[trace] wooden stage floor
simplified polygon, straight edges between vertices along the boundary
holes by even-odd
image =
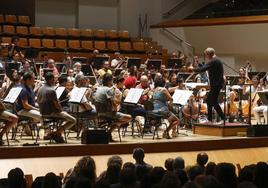
[[[135,147],[143,147],[147,153],[179,152],[186,151],[206,151],[211,150],[232,149],[245,148],[268,147],[268,137],[253,138],[234,136],[223,137],[219,136],[208,136],[195,134],[190,130],[180,130],[178,137],[171,139],[152,139],[153,135],[146,135],[142,138],[137,136],[132,137],[128,131],[125,137],[122,137],[122,142],[119,141],[107,144],[94,144],[82,145],[80,139],[76,138],[74,133],[69,136],[67,144],[51,144],[49,141],[39,140],[39,146],[21,146],[26,143],[32,144],[35,142],[29,137],[24,137],[18,142],[11,139],[10,146],[4,146],[0,148],[0,159],[25,158],[54,157],[80,156],[87,155],[97,155],[131,154]],[[115,132],[113,136],[115,140],[120,140]],[[158,133],[162,138],[162,130]]]

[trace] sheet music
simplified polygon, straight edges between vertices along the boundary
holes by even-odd
[[[9,103],[14,103],[16,101],[22,90],[22,88],[18,87],[14,87],[16,88],[12,88],[9,92],[7,96],[5,97],[4,102]]]
[[[65,87],[57,87],[56,91],[57,99],[59,99],[63,93],[65,89]]]
[[[70,94],[70,97],[69,102],[74,103],[80,103],[83,97],[84,96],[87,89],[88,88],[83,87],[81,88],[73,88]]]
[[[137,104],[143,92],[143,89],[135,88],[131,88],[128,93],[124,101],[124,102],[129,103]]]
[[[190,97],[193,93],[193,91],[183,90],[175,90],[175,91],[172,97],[173,99],[173,104],[175,104],[186,105]]]

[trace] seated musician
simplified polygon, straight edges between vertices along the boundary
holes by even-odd
[[[112,71],[110,69],[110,63],[107,61],[106,60],[103,64],[103,67],[102,68],[98,70],[98,75],[100,76],[101,80],[103,76],[107,73],[112,75]]]
[[[41,61],[40,61],[43,65],[44,68],[47,67],[48,62],[49,58],[47,53],[43,53],[41,56]]]
[[[47,136],[52,138],[53,139],[58,143],[63,143],[64,141],[62,136],[61,136],[64,131],[69,129],[75,125],[76,123],[76,119],[63,110],[57,98],[57,97],[56,93],[54,89],[55,83],[55,78],[52,72],[47,72],[45,76],[46,83],[41,87],[38,93],[37,101],[39,105],[41,114],[46,117],[51,118],[61,118],[64,120],[64,124],[56,131]]]
[[[169,110],[169,106],[167,105],[171,104],[173,100],[170,94],[166,88],[164,87],[165,85],[165,80],[161,77],[157,76],[155,80],[155,87],[153,95],[153,102],[154,108],[153,112],[158,113],[164,115],[164,117],[168,119],[169,123],[169,125],[165,131],[164,130],[163,137],[169,139],[170,139],[169,131],[172,129],[172,137],[176,137],[177,136],[176,132],[176,128],[179,124],[180,123],[178,118]]]
[[[59,99],[61,105],[64,111],[69,112],[70,110],[70,106],[68,102],[69,98],[69,93],[71,90],[70,86],[69,88],[68,85],[68,80],[66,75],[61,75],[58,80],[59,84],[59,87],[65,87],[65,89]]]
[[[65,50],[64,55],[65,56],[63,62],[65,66],[66,70],[69,70],[71,67],[72,69],[73,63],[72,59],[68,51],[66,51]]]
[[[124,84],[127,89],[134,88],[136,86],[137,78],[137,70],[136,66],[132,66],[131,68],[130,66],[129,72],[129,76],[125,79]]]
[[[96,111],[92,105],[88,100],[86,96],[88,94],[85,94],[82,99],[80,104],[78,106],[75,104],[71,104],[71,111],[77,113],[78,111],[79,116],[86,117],[95,117],[97,115],[96,112]],[[82,75],[77,75],[75,79],[75,87],[79,88],[87,86],[85,84],[86,77]],[[86,93],[90,92],[91,91],[87,91]]]
[[[68,69],[67,74],[68,78],[67,76],[68,81],[69,81],[74,83],[75,79],[74,74],[74,70],[72,69]]]
[[[15,36],[13,36],[12,39],[10,46],[8,48],[8,55],[9,59],[12,59],[17,52],[18,56],[24,58],[24,56],[22,52],[21,51],[20,47],[18,45],[19,37]]]
[[[55,65],[55,61],[52,59],[48,59],[47,66],[47,68],[53,70],[53,74],[55,75],[59,75],[59,72]]]
[[[261,106],[257,106],[253,108],[253,112],[255,119],[256,117],[257,124],[262,124],[261,119],[261,113],[263,113],[264,119],[265,120],[264,124],[267,124],[268,123],[267,120],[268,116],[267,112],[268,110],[267,105],[259,105]]]
[[[114,99],[115,94],[115,90],[116,89],[112,88],[113,84],[113,77],[111,74],[107,73],[103,76],[103,86],[98,87],[94,97],[96,103],[95,104],[98,114],[104,117],[113,119],[113,125],[111,125],[109,130],[108,131],[110,134],[110,139],[112,142],[112,138],[111,133],[116,127],[120,127],[123,125],[127,124],[131,121],[131,117],[130,115],[119,112],[112,109],[112,102]]]
[[[0,135],[0,146],[4,145],[3,136],[4,134],[9,132],[11,129],[15,127],[18,121],[18,117],[15,115],[11,113],[6,110],[5,111],[5,107],[4,105],[0,100],[0,119],[6,121],[4,124],[4,126],[1,130]]]
[[[174,73],[172,73],[169,77],[169,82],[167,82],[165,86],[171,95],[173,95],[176,89],[178,89],[177,79],[177,75]]]
[[[81,63],[80,62],[76,62],[73,66],[73,69],[74,75],[78,76],[76,75],[84,75],[84,74],[81,69],[82,67]]]
[[[116,52],[114,53],[115,57],[111,62],[111,68],[115,69],[116,68],[121,68],[121,67],[123,63],[122,61],[123,61],[120,56],[120,52]]]
[[[34,73],[30,72],[26,72],[25,74],[24,72],[23,79],[22,92],[20,93],[16,107],[17,113],[18,115],[27,117],[31,118],[36,122],[41,122],[42,118],[38,108],[35,105],[35,94],[33,89],[35,82],[35,80]]]
[[[32,71],[31,66],[29,60],[25,60],[22,64],[22,66],[20,68],[20,72],[31,72]]]

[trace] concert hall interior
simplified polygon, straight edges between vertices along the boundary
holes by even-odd
[[[268,188],[268,183],[268,82],[268,55],[267,51],[268,11],[268,2],[259,0],[80,0],[1,0],[0,9],[0,188],[120,188],[178,188],[182,187],[213,188]]]

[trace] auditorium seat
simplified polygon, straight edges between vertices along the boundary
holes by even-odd
[[[31,24],[29,16],[18,16],[18,24],[21,25],[27,26],[31,26]]]
[[[105,41],[94,41],[94,48],[98,50],[103,51],[108,50],[106,49],[106,45]]]
[[[119,39],[124,40],[129,40],[130,38],[129,32],[125,30],[126,31],[119,31],[118,35]]]
[[[28,43],[28,39],[26,38],[19,38],[17,45],[20,47],[24,48],[28,48],[29,47]]]
[[[36,48],[41,48],[41,40],[39,39],[30,38],[29,41],[29,47]]]
[[[56,41],[55,39],[55,46],[57,49],[61,49],[66,50],[67,46],[66,40],[61,39],[57,39]]]
[[[92,38],[93,34],[93,33],[91,29],[81,29],[80,32],[81,37],[85,39],[87,39]]]
[[[78,40],[68,40],[68,47],[72,50],[81,50],[80,43],[80,41]]]
[[[92,51],[94,49],[93,46],[93,42],[91,41],[81,41],[81,45],[82,49],[88,51]]]
[[[39,37],[43,36],[42,31],[40,27],[29,27],[29,33],[31,37]]]
[[[17,25],[17,19],[16,15],[5,15],[5,24]]]
[[[28,28],[29,27],[23,26],[17,26],[16,29],[16,33],[20,36],[28,36],[29,35]]]
[[[96,29],[98,30],[94,30],[93,33],[93,37],[97,39],[105,39],[106,38],[105,31],[102,29]]]
[[[5,35],[15,35],[15,27],[12,25],[5,25],[3,26],[3,30],[2,34]]]
[[[144,42],[140,41],[141,42],[134,42],[132,43],[133,47],[133,51],[134,50],[138,52],[144,52],[145,51],[145,47]]]
[[[119,46],[117,41],[108,41],[107,44],[107,49],[110,51],[114,52],[119,50]]]
[[[124,52],[128,52],[132,51],[131,42],[121,42],[119,43],[120,49],[120,50]]]
[[[56,28],[55,30],[55,34],[57,38],[66,38],[67,36],[67,32],[65,28]]]
[[[0,15],[0,25],[3,25],[4,23],[4,17],[1,13]]]
[[[109,39],[114,40],[118,38],[118,34],[116,30],[110,30],[106,31],[106,37]]]
[[[42,47],[48,49],[55,49],[54,40],[52,39],[42,39]]]
[[[80,34],[79,29],[75,28],[68,28],[67,32],[69,37],[72,38],[79,38],[80,36]]]
[[[12,38],[10,37],[2,37],[2,43],[7,43],[11,44]]]
[[[45,37],[54,38],[55,36],[55,32],[54,28],[50,27],[44,27],[42,30],[42,32]]]

